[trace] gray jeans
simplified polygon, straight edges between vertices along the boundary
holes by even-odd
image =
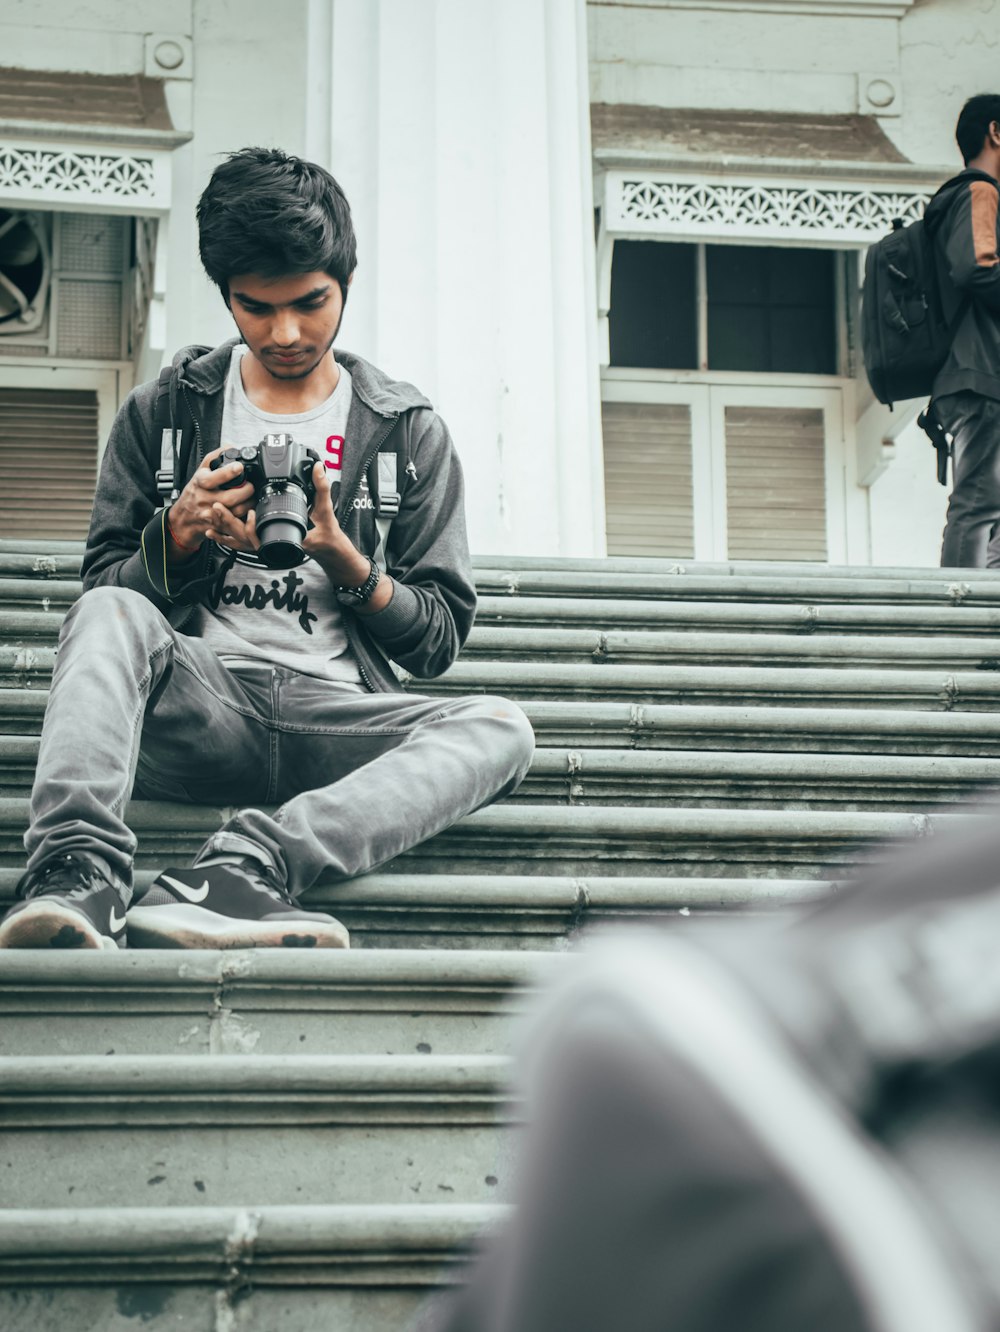
[[[25,845],[30,870],[52,855],[76,849],[97,854],[129,885],[136,838],[122,817],[133,790],[142,797],[240,807],[200,852],[247,851],[271,861],[296,895],[322,875],[345,879],[368,871],[432,836],[473,810],[514,790],[529,766],[534,742],[530,724],[516,704],[486,695],[441,700],[409,694],[365,693],[273,666],[227,668],[204,642],[177,632],[146,597],[127,589],[99,588],[84,593],[64,621],[44,725]],[[272,815],[255,806],[279,804]]]
[[[949,501],[941,555],[941,567],[1000,568],[1000,402],[973,392],[962,392],[937,399],[935,405],[939,420],[953,438],[953,486]]]

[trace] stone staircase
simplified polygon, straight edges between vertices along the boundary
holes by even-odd
[[[125,1332],[139,1326],[195,1332],[373,1332],[400,1328],[432,1287],[457,1276],[454,1256],[501,1215],[516,1114],[506,1083],[512,1017],[564,957],[568,941],[590,924],[657,919],[682,928],[697,913],[777,909],[818,897],[897,837],[932,832],[954,804],[1000,780],[1000,576],[977,572],[832,569],[814,566],[510,560],[479,562],[480,614],[462,660],[429,690],[502,692],[521,701],[536,728],[539,754],[516,798],[473,816],[387,868],[346,886],[318,886],[310,901],[333,910],[353,931],[350,954],[249,953],[0,954],[0,1325],[9,1332]],[[13,892],[56,634],[64,611],[79,593],[77,546],[0,542],[0,907]],[[135,801],[129,816],[140,837],[138,879],[194,850],[226,811]]]

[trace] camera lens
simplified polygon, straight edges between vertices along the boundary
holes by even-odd
[[[261,542],[258,554],[262,562],[269,568],[284,569],[295,567],[307,558],[300,544],[308,528],[308,498],[299,486],[290,486],[280,491],[267,486],[256,502],[256,529]]]

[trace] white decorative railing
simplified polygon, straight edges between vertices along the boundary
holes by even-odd
[[[875,187],[868,183],[770,182],[745,178],[710,179],[653,173],[612,171],[606,176],[604,226],[611,235],[664,236],[694,240],[714,239],[775,241],[804,244],[866,245],[889,230],[896,216],[907,222],[921,216],[931,192]]]
[[[133,214],[154,214],[168,211],[170,202],[170,154],[161,150],[132,150],[113,148],[78,147],[23,141],[0,140],[0,205],[13,203],[23,206],[68,206],[76,210],[124,211]]]

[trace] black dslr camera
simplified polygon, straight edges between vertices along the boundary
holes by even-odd
[[[231,462],[242,462],[245,472],[221,488],[233,488],[250,481],[254,488],[257,535],[260,541],[259,557],[267,567],[277,569],[291,568],[303,562],[306,556],[300,544],[309,527],[308,514],[315,497],[312,468],[320,459],[315,451],[299,444],[287,433],[267,434],[256,446],[231,447],[224,450],[210,465],[213,471]]]

